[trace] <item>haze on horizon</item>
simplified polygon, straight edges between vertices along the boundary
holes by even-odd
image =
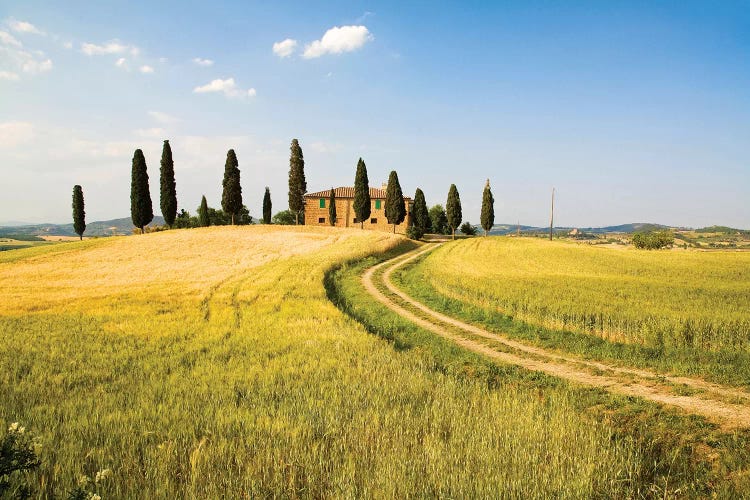
[[[746,2],[506,2],[451,3],[437,8],[428,3],[368,2],[199,3],[135,1],[116,5],[79,1],[9,0],[0,9],[0,220],[70,223],[72,186],[83,185],[88,221],[129,216],[130,167],[135,148],[145,150],[156,214],[161,141],[169,138],[174,154],[179,207],[194,212],[204,193],[212,206],[219,206],[226,150],[234,147],[238,157],[245,203],[257,218],[265,186],[270,186],[275,212],[286,209],[290,140],[298,137],[305,155],[308,190],[315,191],[352,183],[358,157],[366,160],[371,186],[378,186],[396,169],[407,196],[421,186],[430,205],[445,202],[451,182],[460,190],[465,220],[477,223],[485,178],[492,182],[497,223],[548,224],[550,189],[557,188],[555,225],[581,227],[647,222],[696,227],[718,224],[750,229],[750,11]]]

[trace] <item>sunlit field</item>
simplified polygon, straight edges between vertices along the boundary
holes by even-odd
[[[746,351],[750,346],[750,253],[732,252],[677,252],[603,248],[526,238],[477,238],[443,246],[428,256],[414,272],[439,294],[511,316],[517,320],[550,328],[596,335],[612,341],[655,347],[695,348],[710,351],[729,350]]]
[[[480,381],[437,371],[407,350],[401,350],[371,334],[328,301],[323,284],[325,272],[345,262],[393,249],[404,240],[386,233],[322,228],[220,227],[76,242],[0,253],[0,425],[18,421],[39,438],[41,466],[30,478],[40,496],[66,496],[84,475],[93,478],[99,470],[112,469],[112,476],[94,486],[106,498],[233,498],[267,496],[302,497],[402,497],[407,496],[486,497],[504,494],[520,497],[634,497],[642,486],[633,476],[641,457],[628,439],[615,439],[608,426],[582,419],[564,391],[543,399],[536,390],[508,386],[499,391]]]

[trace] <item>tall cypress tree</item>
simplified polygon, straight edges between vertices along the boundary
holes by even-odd
[[[231,216],[231,224],[235,225],[235,218],[239,213],[243,206],[242,199],[242,189],[240,183],[240,171],[238,167],[238,161],[234,150],[230,149],[227,154],[227,158],[225,164],[225,169],[223,181],[222,208],[223,211]]]
[[[335,192],[334,188],[331,188],[329,198],[329,222],[331,226],[335,226],[337,219],[336,203]]]
[[[365,220],[369,218],[371,213],[371,200],[369,190],[369,182],[365,163],[360,157],[356,168],[353,206],[357,219],[360,223],[362,228]]]
[[[72,207],[73,213],[73,222],[74,230],[79,236],[81,240],[86,227],[85,220],[84,200],[83,196],[82,187],[79,185],[75,185],[73,189]]]
[[[483,193],[480,220],[481,225],[485,232],[485,238],[494,225],[494,198],[491,191],[489,178],[487,181]]]
[[[210,221],[208,208],[207,201],[204,194],[202,197],[201,203],[198,209],[198,219],[200,227],[207,227],[210,225]]]
[[[304,195],[307,191],[307,186],[304,171],[304,159],[302,150],[297,139],[293,139],[291,143],[290,150],[289,191],[288,195],[289,205],[289,210],[295,214],[295,224],[299,224],[299,215],[304,209]]]
[[[455,185],[456,184],[451,184],[448,195],[446,207],[446,212],[448,223],[452,233],[452,238],[455,239],[455,231],[459,226],[462,220],[462,209],[459,194]]]
[[[271,224],[272,214],[272,205],[270,191],[269,187],[266,187],[264,196],[263,201],[263,220],[264,224]]]
[[[171,227],[174,223],[177,211],[176,185],[174,171],[174,166],[171,148],[168,140],[164,140],[160,171],[160,205],[162,214],[166,224]]]
[[[416,189],[414,200],[413,216],[414,225],[420,228],[424,234],[425,233],[431,230],[431,223],[423,191],[419,188]]]
[[[396,225],[400,224],[405,219],[406,213],[406,209],[402,191],[396,171],[391,171],[389,177],[386,193],[385,208],[385,216],[389,223],[393,225],[393,233],[395,234]]]
[[[131,219],[135,227],[141,228],[141,234],[145,233],[143,228],[153,220],[153,210],[149,187],[149,180],[145,158],[141,149],[136,149],[134,155],[132,162],[131,187]]]

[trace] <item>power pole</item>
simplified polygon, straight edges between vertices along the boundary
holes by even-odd
[[[553,238],[553,233],[554,211],[554,199],[555,189],[554,186],[552,190],[551,209],[551,214],[550,229],[549,238],[551,242]]]

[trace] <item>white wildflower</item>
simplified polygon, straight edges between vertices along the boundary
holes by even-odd
[[[79,477],[78,484],[79,486],[84,487],[90,482],[90,478],[87,476],[85,475],[83,475]]]
[[[10,433],[14,433],[18,430],[19,424],[18,422],[13,422],[8,429],[9,434]]]
[[[111,470],[107,468],[108,469],[103,469],[103,470],[96,473],[95,482],[96,483],[98,483],[106,479],[112,474]]]
[[[101,496],[97,494],[93,493],[89,498],[91,500],[101,500]]]

